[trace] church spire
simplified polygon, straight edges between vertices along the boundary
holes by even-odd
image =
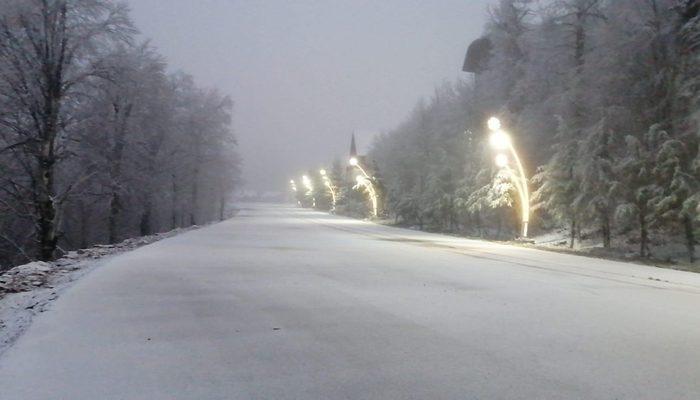
[[[357,153],[356,142],[354,132],[352,135],[350,151],[350,157],[357,157],[358,154]]]

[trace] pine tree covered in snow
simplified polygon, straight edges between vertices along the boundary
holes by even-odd
[[[696,173],[690,168],[694,164],[693,155],[689,149],[687,144],[679,140],[671,138],[662,143],[656,159],[655,176],[661,187],[658,193],[651,200],[654,210],[655,222],[660,225],[672,231],[679,231],[684,235],[689,259],[692,263],[695,258],[695,252],[696,236],[694,223],[697,219],[697,194],[700,189],[700,182]]]
[[[656,155],[662,143],[668,140],[668,134],[656,125],[640,138],[630,135],[626,137],[626,152],[615,165],[615,172],[624,186],[619,184],[618,195],[620,200],[616,210],[616,220],[623,226],[635,226],[639,230],[640,240],[640,248],[639,252],[641,257],[646,257],[650,255],[649,240],[650,226],[654,216],[654,210],[651,202],[654,197],[659,195],[662,188],[656,180],[654,174],[654,170],[656,163]]]
[[[573,249],[578,226],[581,221],[581,210],[575,203],[580,188],[579,177],[576,173],[576,168],[579,144],[577,139],[568,134],[569,130],[564,119],[559,118],[560,122],[558,141],[553,147],[553,153],[551,159],[537,171],[532,180],[536,190],[533,194],[533,209],[545,211],[559,223],[568,226],[570,238],[569,245]]]
[[[480,54],[480,67],[473,79],[455,86],[450,96],[439,89],[430,101],[421,103],[405,122],[376,141],[370,154],[383,172],[387,189],[387,211],[400,222],[438,229],[483,234],[505,226],[509,235],[516,236],[517,202],[511,203],[511,212],[499,215],[510,221],[501,225],[497,210],[507,203],[492,207],[497,187],[491,182],[494,152],[486,145],[489,132],[484,123],[492,115],[497,115],[509,129],[532,181],[533,232],[558,225],[569,230],[571,247],[582,232],[607,247],[627,243],[630,235],[639,236],[639,254],[644,257],[653,253],[651,238],[657,243],[683,236],[690,254],[698,229],[698,141],[700,36],[697,1],[677,0],[566,0],[547,2],[505,0],[494,2],[482,41],[490,46],[490,54]],[[625,240],[613,242],[615,235],[624,235]]]

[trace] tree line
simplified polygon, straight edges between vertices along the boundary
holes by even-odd
[[[469,79],[439,86],[429,100],[421,100],[403,124],[375,139],[369,157],[376,163],[377,181],[383,187],[385,212],[402,223],[426,229],[458,232],[503,238],[517,234],[517,195],[510,179],[495,166],[485,123],[491,115],[498,116],[511,134],[532,179],[535,229],[541,232],[559,227],[568,229],[570,246],[585,236],[597,236],[605,248],[611,248],[616,237],[636,237],[641,257],[650,256],[652,239],[675,238],[684,242],[689,259],[694,260],[700,217],[700,156],[697,149],[700,136],[700,3],[696,0],[500,0],[491,8],[484,36],[475,45],[468,67],[473,74]]]
[[[165,60],[150,44],[139,42],[126,5],[108,0],[5,0],[0,10],[0,269],[31,260],[50,260],[70,249],[84,248],[97,243],[115,243],[125,238],[204,223],[226,217],[228,197],[238,180],[239,160],[231,127],[233,102],[215,90],[199,88],[186,73],[169,73]]]

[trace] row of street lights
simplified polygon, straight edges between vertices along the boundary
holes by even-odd
[[[356,180],[357,184],[352,188],[356,189],[363,188],[367,193],[372,204],[372,210],[374,218],[378,216],[378,195],[374,183],[374,178],[370,176],[362,166],[356,157],[352,157],[349,161],[350,166],[358,169],[362,174],[356,176]],[[323,183],[330,193],[332,202],[332,210],[336,209],[337,198],[336,187],[332,181],[328,173],[324,168],[319,171]],[[316,200],[313,194],[314,187],[310,178],[305,174],[302,178],[302,182],[307,191],[304,195],[312,197],[312,206],[316,207]],[[290,180],[291,189],[294,193],[298,193],[298,189],[295,180]]]
[[[521,161],[513,145],[513,141],[508,133],[503,130],[499,119],[494,117],[488,120],[488,127],[491,132],[489,139],[490,146],[497,151],[495,161],[496,165],[508,173],[518,193],[521,207],[522,237],[527,239],[530,211],[530,198],[527,177]],[[368,174],[361,164],[358,158],[352,157],[349,161],[349,165],[359,170],[361,174],[356,176],[356,185],[352,188],[357,189],[363,188],[372,204],[373,217],[378,217],[378,194],[374,183],[375,179]],[[336,209],[336,189],[326,170],[321,168],[320,173],[324,186],[328,188],[332,198],[332,210]],[[302,182],[307,190],[306,195],[312,197],[313,206],[316,207],[316,200],[313,196],[313,185],[311,179],[305,174],[302,178]],[[293,192],[298,192],[295,181],[290,180]],[[515,164],[516,170],[510,168],[511,158]]]

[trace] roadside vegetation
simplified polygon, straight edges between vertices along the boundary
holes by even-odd
[[[426,230],[505,240],[518,236],[518,197],[510,178],[494,164],[494,154],[489,147],[486,122],[492,115],[500,118],[518,148],[529,175],[534,204],[532,234],[555,247],[599,249],[598,253],[633,252],[640,258],[695,262],[700,223],[700,154],[700,4],[696,1],[662,0],[568,0],[549,2],[522,0],[501,0],[493,7],[482,39],[473,44],[464,67],[472,73],[463,81],[439,85],[431,98],[419,101],[404,123],[375,139],[367,158],[382,196],[383,214],[398,224]],[[368,216],[366,197],[352,189],[352,183],[341,189],[338,212]],[[344,182],[345,168],[336,164],[334,178]]]
[[[49,261],[70,251],[100,243],[114,244],[131,237],[148,235],[223,218],[226,214],[227,197],[238,180],[239,159],[236,153],[236,142],[231,132],[232,100],[216,91],[198,87],[190,76],[181,72],[169,73],[166,61],[149,43],[139,38],[125,6],[110,0],[4,0],[0,9],[0,270],[34,260]]]

